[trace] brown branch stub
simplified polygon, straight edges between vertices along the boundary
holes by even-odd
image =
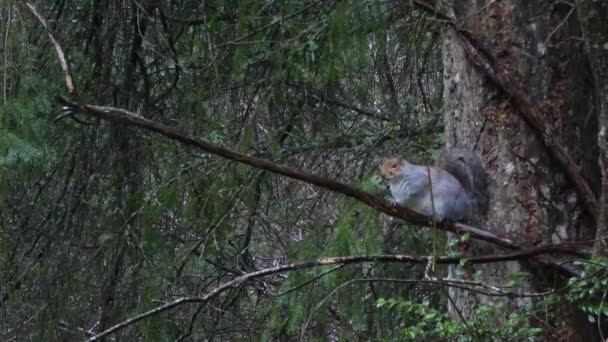
[[[25,3],[25,5],[28,9],[37,19],[45,29],[51,41],[54,46],[62,68],[64,75],[66,87],[70,95],[75,95],[75,89],[71,69],[65,54],[59,43],[51,31],[46,20],[38,13],[34,5],[30,3]]]

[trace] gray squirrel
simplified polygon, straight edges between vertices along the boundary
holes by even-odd
[[[402,158],[393,158],[385,160],[381,168],[381,175],[388,181],[393,202],[427,216],[435,215],[438,220],[469,221],[477,215],[483,213],[487,210],[489,198],[487,175],[479,158],[472,152],[465,149],[452,147],[445,149],[437,162],[436,166],[415,165]],[[432,186],[432,197],[429,183],[430,178]]]

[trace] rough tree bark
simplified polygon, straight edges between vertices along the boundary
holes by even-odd
[[[444,87],[447,144],[472,148],[483,160],[490,179],[491,200],[487,216],[481,219],[480,225],[491,231],[507,235],[516,240],[534,245],[554,242],[590,241],[594,239],[595,224],[572,185],[531,128],[519,117],[517,106],[468,61],[461,43],[452,29],[447,29],[443,41]],[[562,145],[575,161],[594,192],[599,188],[600,173],[598,167],[597,120],[591,72],[581,36],[580,26],[574,8],[566,2],[514,0],[496,1],[462,0],[446,2],[446,11],[458,19],[457,25],[467,31],[480,44],[476,48],[493,58],[495,63],[506,69],[535,103],[543,109],[543,122],[557,140],[568,143]],[[476,267],[490,283],[498,285],[507,283],[511,274],[522,271],[528,274],[523,285],[528,288],[543,287],[542,281],[554,275],[536,265],[511,262],[498,265]],[[489,299],[454,290],[450,294],[465,317],[470,317],[474,309]],[[568,331],[561,332],[571,340],[591,340],[592,336],[584,336],[586,329],[574,332],[572,325]],[[524,299],[507,300],[507,311],[514,312],[527,303]],[[476,244],[471,252],[475,254],[492,246]]]

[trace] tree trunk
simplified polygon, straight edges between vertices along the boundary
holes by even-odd
[[[590,240],[594,238],[595,224],[565,173],[551,157],[540,138],[521,118],[517,107],[506,94],[499,89],[469,62],[456,34],[450,29],[445,34],[443,44],[445,116],[447,144],[473,148],[482,158],[490,179],[491,200],[488,213],[478,224],[488,230],[506,235],[529,246],[542,244]],[[480,45],[475,47],[493,58],[495,63],[506,70],[536,105],[542,109],[544,124],[558,142],[568,142],[562,145],[577,164],[593,191],[599,188],[600,173],[598,168],[597,119],[590,69],[583,42],[579,39],[581,32],[574,9],[565,2],[514,0],[499,1],[463,0],[449,1],[447,12],[460,19],[457,25],[462,26]],[[531,264],[511,262],[503,264],[477,267],[475,271],[481,271],[484,281],[494,285],[505,285],[514,273],[527,272],[522,289],[537,290],[544,288],[540,281],[555,277],[550,271]],[[452,290],[450,294],[465,317],[470,317],[477,305],[497,300],[460,291]],[[530,301],[522,299],[509,299],[504,302],[508,313],[517,311]],[[498,252],[490,246],[476,243],[471,253]],[[570,326],[568,333],[576,341]],[[581,340],[591,337],[580,335]],[[581,334],[588,329],[576,331]]]

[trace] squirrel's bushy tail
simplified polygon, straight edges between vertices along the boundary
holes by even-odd
[[[454,176],[461,184],[464,189],[467,193],[472,203],[472,212],[484,215],[487,213],[489,203],[488,176],[479,157],[469,150],[455,147],[449,147],[444,150],[437,162],[437,166],[445,170]]]

